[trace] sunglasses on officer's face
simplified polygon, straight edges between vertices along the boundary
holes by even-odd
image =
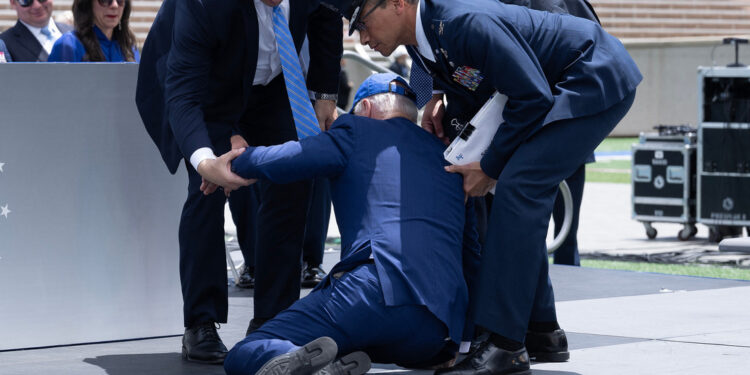
[[[377,2],[373,8],[360,18],[359,15],[361,10],[367,2],[367,0],[365,0],[360,7],[359,7],[354,11],[354,15],[352,17],[351,28],[360,32],[365,30],[366,26],[364,22],[365,18],[369,16],[372,13],[385,2],[385,0],[381,0]]]
[[[22,7],[28,7],[32,5],[34,1],[35,0],[15,0],[17,4],[18,4]],[[42,4],[46,2],[48,0],[36,0],[41,4]]]
[[[126,0],[97,0],[100,6],[105,7],[110,7],[112,3],[116,1],[118,6],[122,6],[125,4]]]

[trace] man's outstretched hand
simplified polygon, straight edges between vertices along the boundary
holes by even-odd
[[[205,195],[212,194],[220,185],[224,190],[225,194],[229,195],[230,192],[236,190],[241,187],[250,185],[257,181],[254,179],[245,179],[235,174],[231,170],[231,161],[243,153],[245,149],[241,148],[232,150],[222,155],[216,159],[207,159],[202,161],[198,166],[198,172],[202,177],[202,183],[200,189]]]

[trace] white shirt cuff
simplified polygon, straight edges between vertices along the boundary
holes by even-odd
[[[440,94],[444,94],[444,91],[442,90],[432,90],[432,95]]]
[[[196,150],[190,157],[190,162],[193,167],[197,171],[199,165],[203,160],[212,159],[217,159],[211,148],[207,147],[203,147]]]

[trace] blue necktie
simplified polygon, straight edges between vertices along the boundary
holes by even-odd
[[[273,26],[279,51],[280,58],[288,96],[298,136],[300,140],[306,137],[318,134],[320,130],[316,116],[307,93],[307,89],[291,34],[289,30],[287,21],[280,7],[276,6],[273,10]]]
[[[48,26],[45,26],[41,28],[40,32],[47,37],[48,41],[52,39],[52,34]]]
[[[414,61],[411,66],[410,81],[410,85],[412,89],[416,94],[417,98],[417,107],[420,109],[425,106],[427,102],[431,99],[433,86],[432,77]]]

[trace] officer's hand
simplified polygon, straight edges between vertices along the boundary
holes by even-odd
[[[231,149],[234,149],[245,148],[249,146],[245,139],[242,136],[238,135],[232,135],[230,139],[231,145]]]
[[[332,124],[336,119],[338,115],[336,108],[336,102],[332,100],[325,100],[321,99],[319,100],[315,100],[314,108],[316,115],[321,131],[325,131],[329,129]]]
[[[221,186],[224,190],[225,194],[238,189],[243,186],[247,186],[257,181],[253,179],[245,179],[235,174],[231,170],[231,161],[244,152],[244,148],[232,150],[216,159],[207,159],[202,161],[198,166],[198,172],[206,183],[201,185],[201,190],[206,196],[217,189],[210,184]]]
[[[496,184],[497,180],[493,179],[485,174],[482,170],[478,161],[463,165],[452,165],[444,167],[446,171],[452,173],[460,173],[464,179],[464,190],[468,197],[477,197],[486,195],[492,187]]]
[[[443,100],[443,94],[435,94],[427,104],[424,109],[421,125],[424,129],[433,134],[434,134],[446,144],[449,144],[449,139],[445,136],[442,124],[445,108]]]

